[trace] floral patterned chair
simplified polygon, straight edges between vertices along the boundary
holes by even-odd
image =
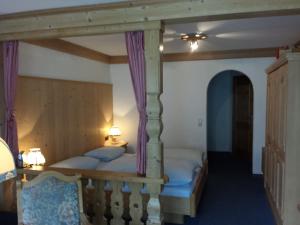
[[[17,182],[17,193],[18,215],[18,224],[21,225],[90,225],[83,213],[82,192],[80,176],[66,176],[58,172],[48,171],[49,172],[44,172],[29,182]]]

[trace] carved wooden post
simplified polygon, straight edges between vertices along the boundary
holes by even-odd
[[[147,125],[147,130],[149,138],[147,145],[147,177],[158,178],[162,178],[164,174],[163,167],[163,144],[160,139],[162,128],[162,119],[161,121],[162,105],[160,100],[160,96],[162,92],[162,76],[161,55],[159,49],[161,43],[162,37],[161,23],[157,22],[157,29],[149,30],[145,30],[144,37],[145,35],[145,59],[146,65],[147,111],[148,120]],[[159,195],[161,191],[161,185],[157,184],[148,184],[147,186],[150,196],[147,210],[148,212],[148,219],[147,224],[159,225],[163,223],[163,218],[161,212],[161,208],[159,200]]]

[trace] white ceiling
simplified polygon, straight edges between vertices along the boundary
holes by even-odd
[[[188,43],[181,40],[178,37],[180,33],[203,32],[208,35],[208,39],[200,42],[198,51],[216,51],[242,49],[277,47],[296,44],[295,43],[300,40],[300,15],[296,15],[292,16],[288,16],[244,19],[220,21],[215,21],[194,23],[170,25],[166,26],[164,38],[164,53],[189,52],[189,47]],[[126,49],[124,39],[124,34],[115,34],[113,35],[108,35],[79,37],[65,38],[63,39],[104,53],[110,55],[126,55]]]
[[[300,15],[293,16],[267,17],[220,21],[214,21],[194,23],[170,25],[166,26],[164,38],[164,53],[185,52],[189,52],[189,44],[178,39],[179,33],[203,32],[208,35],[208,39],[200,42],[200,46],[198,51],[215,51],[240,49],[278,47],[280,46],[291,45],[300,40]],[[83,5],[120,2],[129,0],[0,0],[0,14],[4,14],[42,9],[56,8]],[[65,38],[65,40],[111,55],[126,55],[126,49],[124,39],[124,34],[108,35],[83,37]]]
[[[0,15],[2,14],[6,14],[20,12],[36,10],[47,9],[55,8],[68,7],[74,6],[89,5],[94,4],[109,3],[118,2],[129,1],[127,0],[0,0]]]

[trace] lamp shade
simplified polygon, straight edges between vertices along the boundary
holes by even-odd
[[[110,128],[108,134],[108,135],[113,136],[120,136],[121,134],[121,132],[119,128],[120,127],[114,126]]]
[[[29,165],[44,165],[46,161],[44,156],[41,152],[41,149],[39,148],[31,148],[29,152],[24,158],[24,162]]]
[[[4,140],[0,138],[0,179],[0,183],[10,179],[16,176],[16,169],[14,159],[12,154],[8,146]]]

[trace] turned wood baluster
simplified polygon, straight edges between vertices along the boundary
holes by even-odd
[[[147,208],[148,216],[147,225],[158,225],[163,224],[163,218],[161,206],[159,198],[159,194],[161,193],[161,185],[157,184],[148,184],[147,187],[148,191],[149,189],[150,197]]]
[[[96,193],[94,201],[94,211],[96,214],[96,216],[93,224],[102,225],[107,224],[107,222],[104,216],[104,213],[106,209],[106,196],[104,188],[105,186],[105,182],[101,180],[97,180],[95,183],[95,187]]]
[[[122,182],[116,181],[111,181],[112,190],[111,197],[111,212],[113,217],[110,222],[110,225],[123,225],[124,223],[124,221],[122,217],[123,216],[124,208],[123,198],[122,187]]]
[[[93,221],[95,214],[94,208],[95,190],[95,186],[93,184],[91,179],[88,179],[88,183],[85,187],[85,194],[84,192],[85,197],[84,200],[85,210],[88,217],[89,222],[93,222]]]
[[[143,188],[143,184],[137,183],[129,183],[129,187],[131,191],[130,198],[129,206],[130,210],[129,212],[132,220],[130,221],[130,225],[143,225],[143,223],[141,221],[143,214],[143,201],[141,193],[141,189]]]

